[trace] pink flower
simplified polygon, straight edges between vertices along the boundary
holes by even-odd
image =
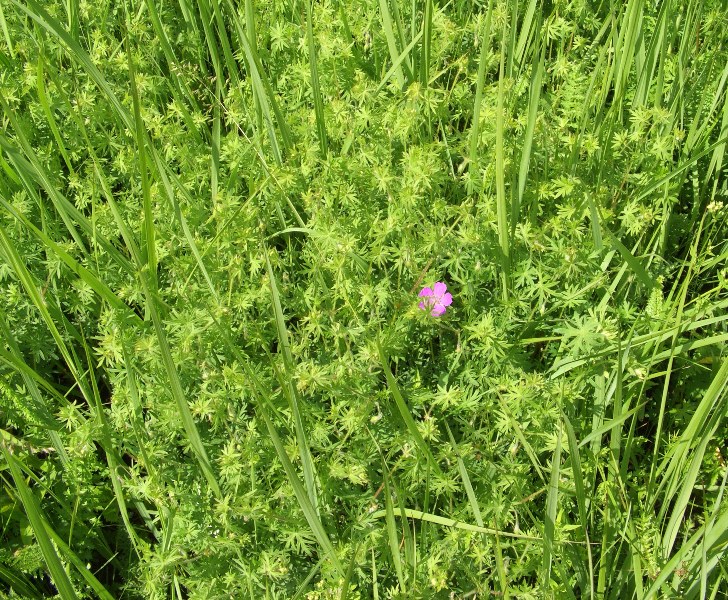
[[[452,305],[452,295],[448,293],[446,284],[440,282],[436,282],[433,289],[429,287],[423,288],[418,296],[425,299],[419,303],[419,308],[423,310],[430,310],[431,316],[436,317],[443,315],[446,311],[446,307]]]

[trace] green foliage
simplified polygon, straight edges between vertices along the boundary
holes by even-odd
[[[453,2],[379,0],[300,2],[202,0],[103,2],[0,0],[0,444],[0,533],[0,597],[250,598],[611,598],[715,598],[726,591],[728,355],[728,173],[724,161],[728,132],[728,18],[721,0],[598,2],[588,0]],[[418,309],[418,291],[436,281],[445,281],[455,300],[439,320]]]

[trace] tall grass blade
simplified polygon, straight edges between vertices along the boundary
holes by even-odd
[[[307,39],[312,91],[320,152],[325,161],[328,151],[328,139],[326,129],[322,95],[320,88],[317,59],[317,51],[314,39],[312,16],[313,9],[312,0],[305,0],[306,4],[306,35]]]
[[[143,211],[142,236],[140,248],[153,292],[157,292],[157,262],[156,237],[151,194],[150,177],[146,144],[146,130],[142,119],[140,99],[137,87],[135,70],[128,30],[130,26],[128,13],[126,16],[127,34],[124,39],[127,56],[127,63],[129,74],[130,91],[132,99],[134,128],[137,150],[137,157],[141,182]]]
[[[256,50],[250,43],[244,27],[238,18],[237,11],[231,0],[226,0],[231,20],[236,30],[239,42],[242,46],[249,75],[252,81],[253,91],[262,109],[268,129],[270,143],[277,163],[282,164],[283,156],[282,152],[291,148],[292,142],[287,123],[277,101],[271,85],[262,67],[260,59]],[[280,135],[280,144],[277,136],[271,110],[273,111]]]
[[[429,447],[424,440],[412,416],[393,375],[389,366],[389,359],[380,341],[377,341],[377,345],[379,356],[389,389],[395,401],[395,404],[408,432],[410,433],[416,446],[435,473],[442,476],[442,472],[433,455]]]
[[[294,383],[294,377],[295,369],[293,356],[290,347],[290,343],[279,295],[277,283],[267,253],[266,256],[266,264],[271,292],[272,301],[280,348],[284,363],[285,371],[285,379],[282,383],[289,401],[301,460],[303,466],[304,478],[309,499],[314,509],[318,510],[318,496],[315,481],[315,474],[313,462],[305,433],[301,411],[301,404],[297,389]]]
[[[397,62],[401,55],[398,50],[394,32],[394,28],[392,18],[389,9],[388,0],[379,0],[380,11],[381,15],[383,28],[387,42],[391,61],[393,65],[398,64],[394,73],[397,85],[400,89],[404,87],[405,83],[405,77],[401,65],[402,61]]]
[[[562,433],[560,427],[557,433],[556,443],[551,466],[551,473],[546,501],[546,508],[544,522],[544,549],[542,565],[542,582],[545,594],[550,587],[553,556],[556,550],[555,543],[555,528],[558,505],[558,490],[560,477],[561,459],[561,439]]]
[[[0,446],[6,462],[13,478],[17,492],[32,528],[53,582],[62,600],[74,600],[78,597],[55,549],[48,533],[48,528],[37,500],[28,486],[16,459],[6,447],[5,442],[0,442]]]
[[[508,200],[506,196],[505,179],[504,125],[505,117],[505,90],[506,29],[504,24],[502,33],[499,77],[497,99],[496,126],[495,168],[496,190],[496,207],[499,245],[501,254],[501,296],[504,301],[508,300],[510,293],[510,244]]]
[[[493,0],[489,0],[488,8],[484,26],[480,38],[480,51],[476,87],[476,93],[474,102],[472,123],[470,131],[469,154],[469,168],[472,172],[478,165],[478,148],[480,117],[488,55],[490,48],[490,29],[493,4]]]
[[[341,577],[345,577],[346,570],[344,569],[319,517],[318,512],[310,500],[307,492],[299,478],[265,406],[266,398],[265,390],[255,374],[247,363],[243,363],[249,379],[253,382],[258,399],[258,409],[266,424],[271,441],[282,464],[306,519],[318,542]]]
[[[534,52],[534,64],[530,89],[528,111],[528,119],[522,147],[518,176],[518,184],[517,203],[513,211],[511,232],[514,232],[523,200],[531,157],[533,140],[541,92],[545,55],[545,45],[541,45],[540,52]]]

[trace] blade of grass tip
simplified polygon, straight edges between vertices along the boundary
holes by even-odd
[[[154,160],[160,176],[164,190],[173,207],[176,216],[181,226],[186,240],[195,260],[195,263],[185,283],[185,287],[197,268],[202,274],[215,301],[219,303],[219,295],[205,266],[203,260],[186,219],[177,200],[173,189],[170,183],[170,179],[192,207],[195,201],[174,172],[170,169],[168,165],[162,161],[158,154],[154,153]]]
[[[317,60],[317,52],[313,33],[312,0],[305,0],[306,12],[306,36],[307,38],[312,91],[319,144],[322,157],[325,161],[328,151],[328,140],[325,123],[324,111],[319,78]]]
[[[382,23],[392,63],[394,65],[401,56],[398,50],[393,28],[393,24],[387,0],[379,0],[380,11],[382,19]],[[405,84],[405,79],[401,65],[395,69],[395,77],[398,88],[403,89]]]
[[[497,202],[496,206],[499,244],[501,252],[501,274],[502,296],[504,302],[508,300],[510,288],[510,270],[509,215],[505,186],[504,124],[505,116],[504,100],[505,96],[505,77],[506,23],[504,22],[501,40],[501,49],[497,97],[495,162],[496,166],[496,196]]]
[[[535,537],[522,534],[517,534],[485,527],[478,526],[433,514],[417,510],[405,508],[404,511],[405,518],[425,521],[447,527],[452,527],[472,532],[493,535],[534,542],[539,542],[543,543],[543,538]],[[386,510],[381,510],[374,512],[371,516],[372,519],[380,519],[386,516]]]
[[[74,380],[80,384],[83,378],[82,373],[67,346],[51,314],[51,310],[57,313],[61,313],[52,306],[52,299],[44,297],[31,274],[27,269],[21,257],[12,243],[4,228],[0,225],[0,253],[4,254],[6,261],[15,274],[31,301],[38,311],[42,319],[52,336]]]
[[[560,422],[557,434],[556,443],[552,460],[551,473],[546,501],[546,508],[544,522],[544,550],[542,566],[542,581],[545,595],[551,587],[550,583],[551,579],[552,564],[555,548],[555,527],[558,505],[558,488],[560,476],[561,450],[561,439],[562,433]]]
[[[5,442],[1,442],[0,446],[14,481],[17,492],[34,533],[37,542],[50,573],[51,578],[62,600],[77,600],[77,595],[48,534],[44,517],[35,497],[27,484],[15,457],[7,450]]]
[[[262,394],[262,390],[257,387],[261,385],[248,363],[242,365],[255,385],[255,391],[258,398],[257,406],[260,414],[265,422],[271,441],[282,464],[303,513],[317,540],[340,576],[345,577],[345,571],[327,534],[320,519],[317,511],[309,499],[307,492],[298,476],[264,404],[266,398]]]
[[[306,487],[312,506],[318,511],[318,501],[313,460],[311,456],[306,437],[300,410],[300,400],[297,389],[293,380],[295,372],[294,360],[290,347],[290,343],[282,308],[276,280],[267,252],[266,253],[266,264],[280,348],[283,358],[286,373],[285,384],[292,414],[299,452],[302,463]]]
[[[480,510],[478,501],[474,491],[464,463],[460,455],[457,444],[447,423],[448,422],[444,422],[447,433],[456,456],[458,467],[466,492],[473,515],[478,526],[484,527],[484,524]]]
[[[141,457],[143,461],[143,466],[151,479],[156,478],[156,470],[154,464],[150,459],[146,449],[145,440],[140,428],[140,423],[143,422],[143,411],[140,399],[134,371],[134,365],[126,343],[122,341],[122,353],[126,370],[126,385],[129,395],[130,402],[133,412],[130,422],[132,426]],[[156,540],[161,540],[161,534],[158,529],[141,500],[135,500],[134,504],[149,530],[152,532]]]
[[[94,274],[79,263],[58,244],[44,232],[36,227],[26,216],[19,212],[10,204],[4,198],[0,197],[0,205],[11,215],[24,225],[28,231],[36,237],[62,261],[73,272],[96,292],[99,297],[132,319],[141,322],[139,316],[127,305],[102,281]]]
[[[24,152],[28,159],[23,158],[15,147],[0,133],[0,146],[6,153],[15,168],[15,173],[20,179],[24,188],[32,199],[40,206],[41,200],[36,186],[41,186],[45,190],[72,237],[78,244],[78,249],[88,256],[88,251],[76,227],[77,224],[88,238],[94,238],[94,225],[66,198],[59,192],[53,184],[49,175],[41,165],[36,154],[21,131],[16,130],[16,138],[20,142]],[[134,266],[113,244],[104,238],[98,238],[98,242],[122,270],[132,275],[135,271]],[[4,105],[4,100],[0,95],[0,105]],[[10,120],[14,122],[14,117],[10,116]]]
[[[30,163],[30,168],[23,168],[25,165],[16,159],[17,151],[13,154],[14,147],[5,136],[0,137],[0,144],[7,153],[11,161],[16,167],[16,173],[23,181],[26,188],[34,188],[28,183],[28,178],[37,179],[48,194],[55,208],[78,247],[85,254],[89,254],[82,237],[79,233],[70,211],[66,210],[66,206],[60,193],[53,184],[51,177],[43,167],[41,162],[29,142],[15,112],[10,109],[2,96],[0,96],[0,104],[15,133],[15,137]],[[31,197],[37,200],[37,195],[30,193]]]
[[[641,283],[649,290],[654,289],[657,284],[647,271],[642,264],[611,230],[602,223],[601,228],[607,235],[611,243],[614,247],[618,251],[637,279]]]
[[[490,27],[493,4],[493,0],[489,0],[488,8],[484,26],[480,40],[481,45],[476,86],[476,93],[474,102],[473,115],[470,134],[469,155],[469,169],[474,169],[478,163],[477,160],[479,133],[480,114],[485,82],[485,78],[490,41]]]
[[[379,340],[377,340],[377,345],[379,356],[389,389],[395,401],[397,409],[405,424],[406,428],[412,437],[415,444],[418,449],[429,463],[434,472],[439,476],[443,475],[442,471],[433,456],[428,445],[425,442],[421,435],[404,399],[389,366],[389,359]]]
[[[79,62],[107,98],[117,114],[122,120],[124,125],[132,132],[136,127],[130,114],[119,100],[111,87],[89,56],[76,40],[69,34],[59,22],[48,14],[37,0],[25,0],[25,5],[16,0],[10,0],[13,4],[44,29],[65,45],[71,57]]]
[[[594,598],[594,571],[592,554],[588,531],[587,498],[583,477],[579,449],[574,431],[570,421],[562,409],[562,416],[567,436],[569,451],[569,456],[571,464],[574,481],[578,512],[586,546],[587,558],[587,564],[589,579],[589,598]]]
[[[545,484],[546,480],[544,475],[543,468],[533,448],[526,438],[520,425],[513,416],[507,405],[499,395],[497,395],[498,402],[512,429],[516,437],[525,450],[536,472],[543,483]]]
[[[714,151],[718,147],[725,144],[728,140],[728,135],[725,135],[702,151],[694,155],[691,155],[690,159],[681,164],[673,169],[666,175],[649,185],[636,197],[635,201],[640,201],[650,196],[654,191],[662,186],[672,179],[682,174],[687,170],[695,166],[700,159]]]
[[[141,181],[143,209],[142,240],[140,246],[142,258],[145,262],[153,293],[157,292],[157,257],[155,228],[151,194],[150,176],[148,164],[145,127],[141,116],[141,105],[137,85],[129,31],[131,27],[128,13],[126,13],[126,3],[124,3],[126,18],[126,33],[124,37],[124,43],[126,51],[131,96],[132,96],[134,127],[137,149],[137,157]]]
[[[62,463],[67,468],[70,464],[70,460],[60,439],[55,430],[59,430],[61,426],[48,408],[47,404],[44,400],[34,376],[38,377],[37,373],[27,365],[16,340],[10,329],[5,311],[0,306],[0,333],[5,344],[9,346],[11,355],[6,357],[4,348],[0,348],[0,356],[6,361],[8,365],[20,374],[29,397],[23,397],[24,410],[30,411],[39,424],[48,429],[50,434],[55,434],[55,439],[58,443],[57,450]],[[51,389],[56,399],[68,402],[64,397],[57,392],[53,387],[46,383],[46,390]]]

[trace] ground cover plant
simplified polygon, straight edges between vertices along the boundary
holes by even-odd
[[[724,0],[480,0],[353,0],[164,0],[0,0],[0,480],[0,598],[611,598],[723,598],[727,596],[728,282],[728,7]]]

